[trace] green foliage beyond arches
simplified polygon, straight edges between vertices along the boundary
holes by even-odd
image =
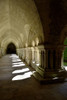
[[[64,45],[67,45],[67,37],[64,42]]]
[[[64,65],[66,65],[67,67],[67,46],[64,51]],[[64,42],[64,45],[67,45],[67,37]]]

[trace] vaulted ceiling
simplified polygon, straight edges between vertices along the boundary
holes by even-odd
[[[6,49],[8,44],[12,42],[13,43],[14,43],[17,48],[21,48],[27,46],[31,46],[40,44],[45,43],[45,45],[48,44],[54,45],[61,44],[63,43],[64,39],[67,35],[66,32],[67,34],[67,0],[36,0],[0,0],[0,47]]]
[[[1,48],[6,48],[9,43],[12,42],[16,45],[17,48],[21,48],[28,45],[31,46],[34,40],[35,43],[37,39],[39,43],[40,42],[43,42],[44,40],[44,38],[42,26],[39,15],[37,9],[33,0],[0,0],[0,44]]]

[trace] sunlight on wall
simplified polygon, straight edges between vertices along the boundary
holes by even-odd
[[[32,46],[34,47],[35,46],[35,42],[33,40],[32,42]]]
[[[36,45],[37,47],[39,43],[39,39],[37,37],[35,41],[36,41]]]
[[[28,47],[28,44],[26,42],[25,46]]]

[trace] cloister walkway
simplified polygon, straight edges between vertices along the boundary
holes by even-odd
[[[7,55],[3,56],[0,60],[0,100],[51,100],[49,99],[54,100],[67,100],[67,82],[54,84],[40,84],[32,75],[32,74],[34,70],[22,61],[21,60],[17,55],[13,54],[11,55]]]

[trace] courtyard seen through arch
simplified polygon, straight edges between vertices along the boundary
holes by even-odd
[[[67,37],[64,42],[64,47],[63,60],[63,64],[66,71],[67,71]]]

